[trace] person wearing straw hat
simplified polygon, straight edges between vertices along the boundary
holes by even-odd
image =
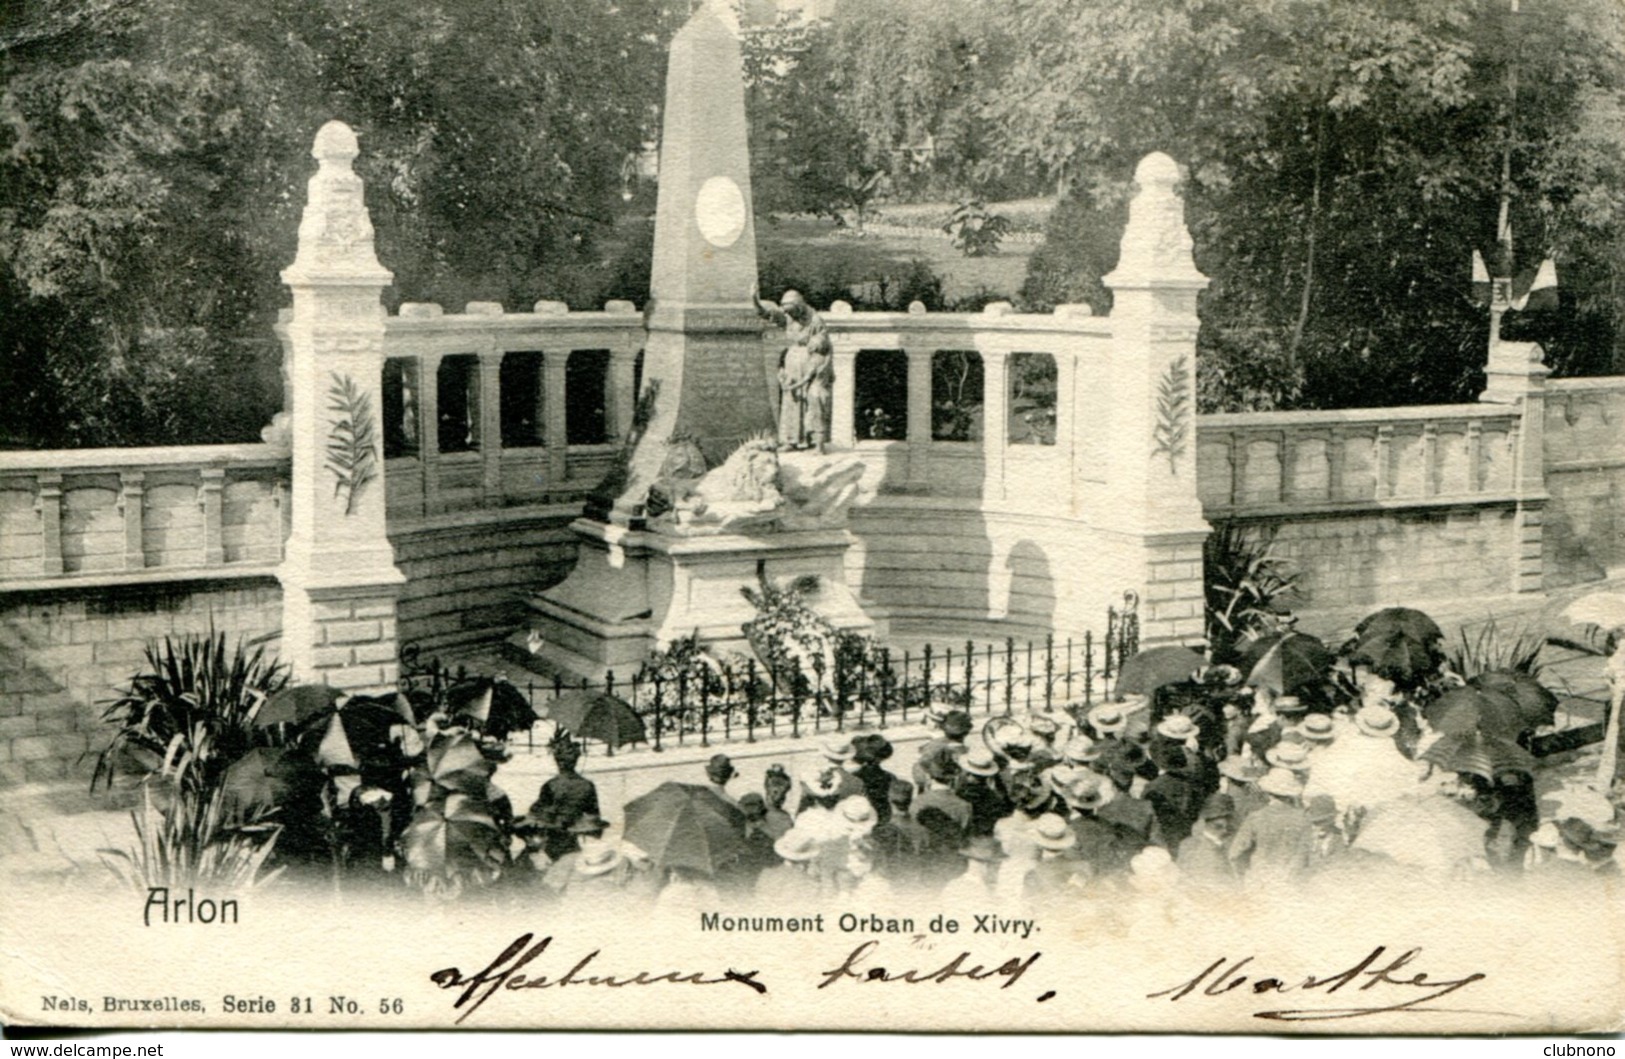
[[[1089,767],[1100,755],[1100,745],[1096,740],[1080,732],[1075,734],[1063,746],[1061,752],[1061,764],[1084,767]]]
[[[1200,812],[1204,794],[1192,776],[1197,752],[1181,743],[1164,747],[1162,771],[1145,787],[1144,798],[1155,814],[1161,835],[1171,849],[1176,849],[1190,834]]]
[[[1094,732],[1096,740],[1121,739],[1128,728],[1129,720],[1129,711],[1122,702],[1102,702],[1091,708],[1085,716],[1086,725]]]
[[[1258,787],[1270,797],[1269,803],[1242,820],[1226,854],[1250,886],[1295,881],[1306,873],[1313,850],[1313,828],[1300,802],[1304,786],[1302,778],[1288,768],[1272,767],[1258,783]]]
[[[761,872],[756,882],[756,897],[764,905],[789,908],[802,907],[819,899],[822,888],[815,871],[815,864],[823,846],[819,837],[799,828],[793,828],[775,841],[773,849],[780,863]]]
[[[1116,874],[1126,870],[1128,861],[1139,846],[1125,847],[1119,830],[1099,815],[1119,796],[1109,781],[1091,771],[1078,771],[1067,779],[1061,790],[1062,797],[1071,813],[1068,824],[1075,837],[1074,845],[1076,856],[1087,864],[1089,878]]]
[[[1000,876],[1000,889],[1010,897],[1020,898],[1027,870],[1037,861],[1038,849],[1034,828],[1037,818],[1046,814],[1052,814],[1057,806],[1057,799],[1043,773],[1033,769],[1025,769],[1012,773],[1008,780],[1008,796],[1013,810],[995,823],[992,834],[1006,854],[1007,859]]]
[[[922,881],[927,885],[940,885],[960,872],[962,865],[959,850],[967,836],[972,814],[972,806],[953,791],[960,774],[959,757],[945,746],[927,759],[925,764],[929,788],[914,801],[912,812],[914,818],[930,835],[925,855]]]
[[[1088,886],[1093,877],[1093,866],[1078,854],[1077,835],[1065,819],[1053,812],[1039,816],[1033,823],[1033,835],[1038,857],[1023,877],[1023,894],[1028,901],[1041,902],[1077,895]]]
[[[1347,852],[1349,843],[1341,828],[1341,814],[1335,803],[1329,796],[1322,794],[1307,798],[1303,807],[1313,830],[1312,868],[1318,872],[1330,861]]]
[[[864,793],[863,781],[853,772],[854,745],[851,739],[843,736],[830,736],[821,741],[817,756],[812,763],[803,773],[803,794],[798,809],[798,813],[827,796],[815,793],[805,782],[806,775],[831,771],[837,785],[833,795],[835,801]]]
[[[977,835],[969,838],[958,851],[965,866],[963,872],[944,886],[940,894],[941,903],[947,907],[978,909],[988,907],[988,902],[996,897],[1000,868],[1005,856],[995,839],[990,835]]]
[[[543,783],[527,815],[543,832],[543,851],[553,861],[580,848],[578,836],[570,830],[575,821],[585,815],[597,816],[601,811],[595,784],[578,773],[577,768],[581,755],[581,745],[572,740],[556,740],[550,747],[557,770],[556,774]]]
[[[971,808],[971,817],[966,832],[971,835],[991,835],[998,820],[1009,814],[1013,806],[999,783],[1000,767],[993,753],[984,746],[979,745],[970,749],[958,759],[961,772],[954,790]]]
[[[1237,885],[1240,877],[1228,856],[1228,847],[1236,829],[1236,810],[1233,798],[1229,794],[1213,793],[1202,805],[1197,826],[1177,847],[1175,861],[1183,877],[1194,885],[1206,889],[1230,889]]]
[[[1256,785],[1268,771],[1267,766],[1244,755],[1232,755],[1221,760],[1217,767],[1220,777],[1220,791],[1231,796],[1235,807],[1235,819],[1237,823],[1268,803],[1268,798]]]
[[[1027,758],[1029,766],[1039,769],[1046,768],[1060,761],[1060,755],[1057,745],[1061,732],[1061,724],[1056,718],[1048,714],[1040,713],[1031,715],[1026,723],[1026,728],[1033,738],[1033,746]]]
[[[566,899],[572,902],[602,900],[620,900],[633,870],[624,853],[613,843],[598,843],[583,851],[576,857],[572,877],[565,892]]]
[[[1401,723],[1394,711],[1384,706],[1365,706],[1353,714],[1354,733],[1341,737],[1314,756],[1305,791],[1305,795],[1327,794],[1344,812],[1368,809],[1394,799],[1424,794],[1419,775],[1424,767],[1406,757],[1395,741],[1401,730]]]
[[[1311,752],[1307,743],[1284,738],[1264,753],[1264,760],[1271,768],[1284,768],[1303,776],[1309,773],[1311,765]]]
[[[579,848],[565,853],[546,867],[541,874],[541,884],[545,891],[558,896],[566,891],[575,877],[574,868],[582,854],[604,843],[604,835],[610,826],[608,822],[594,812],[580,817],[569,828]]]
[[[1315,712],[1306,714],[1290,731],[1310,747],[1311,757],[1319,750],[1334,742],[1337,736],[1337,723],[1329,714]]]

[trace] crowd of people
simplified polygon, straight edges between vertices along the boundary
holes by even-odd
[[[1401,870],[1436,877],[1536,873],[1553,880],[1619,874],[1617,809],[1600,794],[1541,812],[1530,772],[1511,770],[1489,776],[1443,771],[1420,754],[1432,736],[1398,702],[1366,700],[1325,713],[1287,695],[1245,692],[1221,710],[1158,711],[1144,697],[981,725],[962,709],[934,708],[925,719],[930,732],[907,770],[897,767],[888,734],[872,731],[826,737],[800,761],[768,767],[759,790],[742,790],[731,758],[717,753],[693,783],[723,805],[739,840],[712,872],[664,866],[624,837],[612,839],[592,782],[578,772],[580,747],[567,741],[554,748],[559,773],[545,783],[520,828],[542,892],[554,898],[604,892],[674,903],[747,895],[788,906],[818,900],[934,894],[946,902],[1040,903],[1172,885],[1216,891],[1277,887]]]

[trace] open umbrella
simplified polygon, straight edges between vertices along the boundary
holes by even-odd
[[[335,703],[345,694],[341,690],[322,684],[301,684],[284,687],[267,698],[255,715],[253,723],[257,727],[267,727],[277,724],[301,725],[332,710]]]
[[[624,839],[645,852],[657,866],[685,868],[711,877],[724,870],[746,853],[743,812],[705,788],[669,781],[625,805]]]
[[[1465,733],[1448,733],[1441,736],[1421,756],[1448,771],[1477,775],[1493,783],[1499,773],[1515,770],[1533,774],[1535,758],[1511,740],[1476,729]]]
[[[1556,695],[1530,674],[1508,670],[1489,670],[1475,676],[1468,681],[1469,686],[1503,694],[1512,699],[1517,706],[1518,714],[1528,730],[1550,725],[1554,722],[1559,701]]]
[[[549,717],[578,739],[591,739],[605,742],[613,749],[628,743],[646,741],[645,723],[626,701],[608,693],[579,690],[565,693],[547,703]]]
[[[313,745],[313,759],[323,767],[358,769],[390,764],[400,756],[393,732],[399,726],[411,724],[411,711],[397,695],[382,696],[353,696],[314,719],[307,728],[307,745]]]
[[[1410,640],[1424,644],[1436,643],[1444,638],[1443,630],[1427,615],[1421,611],[1402,607],[1390,607],[1375,612],[1364,619],[1356,626],[1355,637],[1362,641],[1368,639],[1378,640],[1385,639],[1397,633]]]
[[[427,749],[423,764],[414,770],[414,784],[419,805],[432,799],[436,787],[439,791],[483,795],[487,792],[490,778],[494,774],[495,766],[481,750],[477,741],[467,734],[440,736]]]
[[[401,845],[408,866],[419,871],[452,874],[500,863],[505,853],[506,840],[489,805],[480,799],[459,791],[448,796],[444,801],[420,808],[402,836]]]
[[[1438,639],[1427,640],[1417,639],[1402,629],[1395,628],[1387,631],[1366,634],[1359,638],[1350,656],[1351,662],[1367,664],[1374,673],[1392,680],[1400,688],[1412,688],[1420,684],[1437,669],[1442,657],[1438,649]]]
[[[1527,728],[1517,703],[1513,698],[1501,692],[1470,686],[1451,689],[1424,707],[1423,715],[1432,728],[1444,735],[1464,735],[1479,731],[1498,738],[1514,740]]]
[[[455,685],[446,692],[447,712],[453,719],[468,722],[494,739],[505,739],[511,731],[527,729],[538,719],[525,694],[505,679],[498,677],[473,680]]]
[[[1160,687],[1189,681],[1197,669],[1204,665],[1205,659],[1200,653],[1188,647],[1169,645],[1142,650],[1123,663],[1119,672],[1114,694],[1119,698],[1131,694],[1150,696]]]
[[[1242,660],[1249,673],[1245,682],[1251,686],[1265,688],[1279,694],[1295,694],[1304,689],[1318,689],[1327,679],[1334,661],[1333,653],[1316,637],[1300,632],[1287,632],[1268,635],[1253,641],[1243,648]]]

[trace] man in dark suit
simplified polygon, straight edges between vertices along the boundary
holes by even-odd
[[[544,782],[528,814],[543,832],[543,850],[550,860],[556,860],[579,849],[578,836],[570,829],[584,815],[596,816],[601,812],[595,785],[576,771],[581,755],[580,746],[572,740],[563,740],[553,744],[552,751],[558,774]]]

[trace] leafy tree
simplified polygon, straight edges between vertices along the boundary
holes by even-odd
[[[1198,263],[1215,281],[1202,303],[1203,398],[1206,408],[1356,405],[1468,399],[1481,384],[1487,316],[1466,297],[1471,249],[1492,246],[1504,148],[1510,129],[1515,229],[1529,236],[1517,248],[1520,269],[1553,251],[1565,276],[1565,324],[1531,318],[1512,323],[1544,341],[1558,367],[1602,368],[1619,332],[1620,166],[1625,158],[1620,122],[1625,46],[1620,10],[1606,0],[1549,0],[1512,15],[1506,0],[1433,0],[1352,5],[1323,0],[1271,0],[1250,4],[1019,0],[1000,9],[1001,32],[1028,42],[985,98],[1002,129],[1005,164],[1043,167],[1068,191],[1024,292],[1036,307],[1081,296],[1103,311],[1110,302],[1097,277],[1110,268],[1133,163],[1149,150],[1163,149],[1187,164],[1187,217],[1196,238]]]
[[[752,116],[752,183],[758,207],[767,211],[824,215],[844,224],[848,218],[861,233],[871,204],[886,186],[889,160],[866,139],[841,102],[846,76],[835,36],[829,23],[802,23],[796,16],[785,16],[776,24],[748,35],[746,73],[751,89],[749,100]]]
[[[376,0],[82,0],[75,4],[13,0],[0,53],[0,380],[15,396],[26,440],[54,444],[117,444],[252,439],[280,400],[270,325],[284,297],[277,276],[292,257],[313,133],[335,116],[357,128],[381,257],[396,274],[395,297],[457,305],[477,296],[521,308],[544,296],[591,304],[622,293],[610,284],[626,271],[615,232],[624,159],[652,136],[667,38],[688,5],[664,0],[621,0],[605,5],[487,0],[398,5]],[[270,392],[243,400],[242,362],[260,364]]]

